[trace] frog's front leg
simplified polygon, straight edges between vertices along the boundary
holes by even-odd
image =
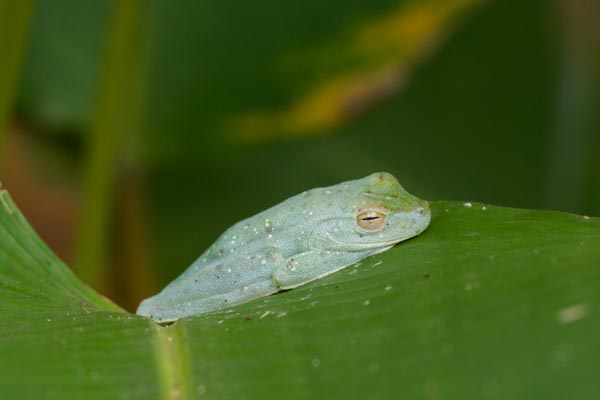
[[[315,250],[301,253],[288,258],[284,264],[276,269],[273,274],[273,280],[278,288],[281,290],[291,289],[335,272],[360,260],[372,254],[372,251],[358,252],[341,252],[331,251]]]

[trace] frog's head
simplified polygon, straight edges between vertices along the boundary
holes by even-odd
[[[373,174],[362,179],[343,183],[324,190],[330,192],[336,192],[338,200],[334,212],[329,215],[324,215],[314,237],[320,247],[328,250],[345,251],[362,251],[382,249],[390,246],[396,243],[418,235],[426,229],[429,224],[431,216],[428,202],[412,195],[405,190],[394,176],[388,173],[383,172]]]

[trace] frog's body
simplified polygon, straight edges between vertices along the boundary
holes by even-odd
[[[332,273],[371,255],[388,249],[396,243],[419,234],[428,226],[430,219],[428,203],[407,193],[391,174],[377,173],[362,179],[307,191],[232,226],[181,275],[158,294],[143,301],[136,312],[162,322],[168,322],[187,316],[217,310],[298,286]]]

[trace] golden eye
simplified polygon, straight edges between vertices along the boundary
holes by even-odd
[[[370,232],[380,231],[383,227],[386,219],[386,214],[379,211],[371,210],[367,210],[369,211],[364,211],[357,215],[356,220],[358,225],[361,229]]]

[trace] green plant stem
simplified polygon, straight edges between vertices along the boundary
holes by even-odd
[[[0,154],[3,146],[3,139],[5,135],[7,122],[13,102],[14,94],[17,84],[21,62],[26,44],[27,35],[33,7],[34,1],[30,0],[15,1],[11,0],[0,0],[0,61],[0,104]]]
[[[186,334],[186,325],[184,320],[175,326],[165,327],[155,325],[154,343],[159,385],[162,398],[167,399],[175,398],[183,400],[195,398],[192,389],[192,373],[190,363],[190,351],[188,346],[189,340]]]
[[[78,247],[78,262],[79,274],[84,281],[95,287],[102,287],[106,262],[107,247],[113,203],[116,171],[119,166],[121,145],[124,138],[129,135],[136,125],[135,103],[139,100],[138,91],[139,44],[141,40],[141,28],[140,1],[136,0],[114,1],[114,15],[108,39],[106,61],[102,83],[100,88],[96,116],[91,128],[88,146],[89,151],[85,173],[83,211]]]

